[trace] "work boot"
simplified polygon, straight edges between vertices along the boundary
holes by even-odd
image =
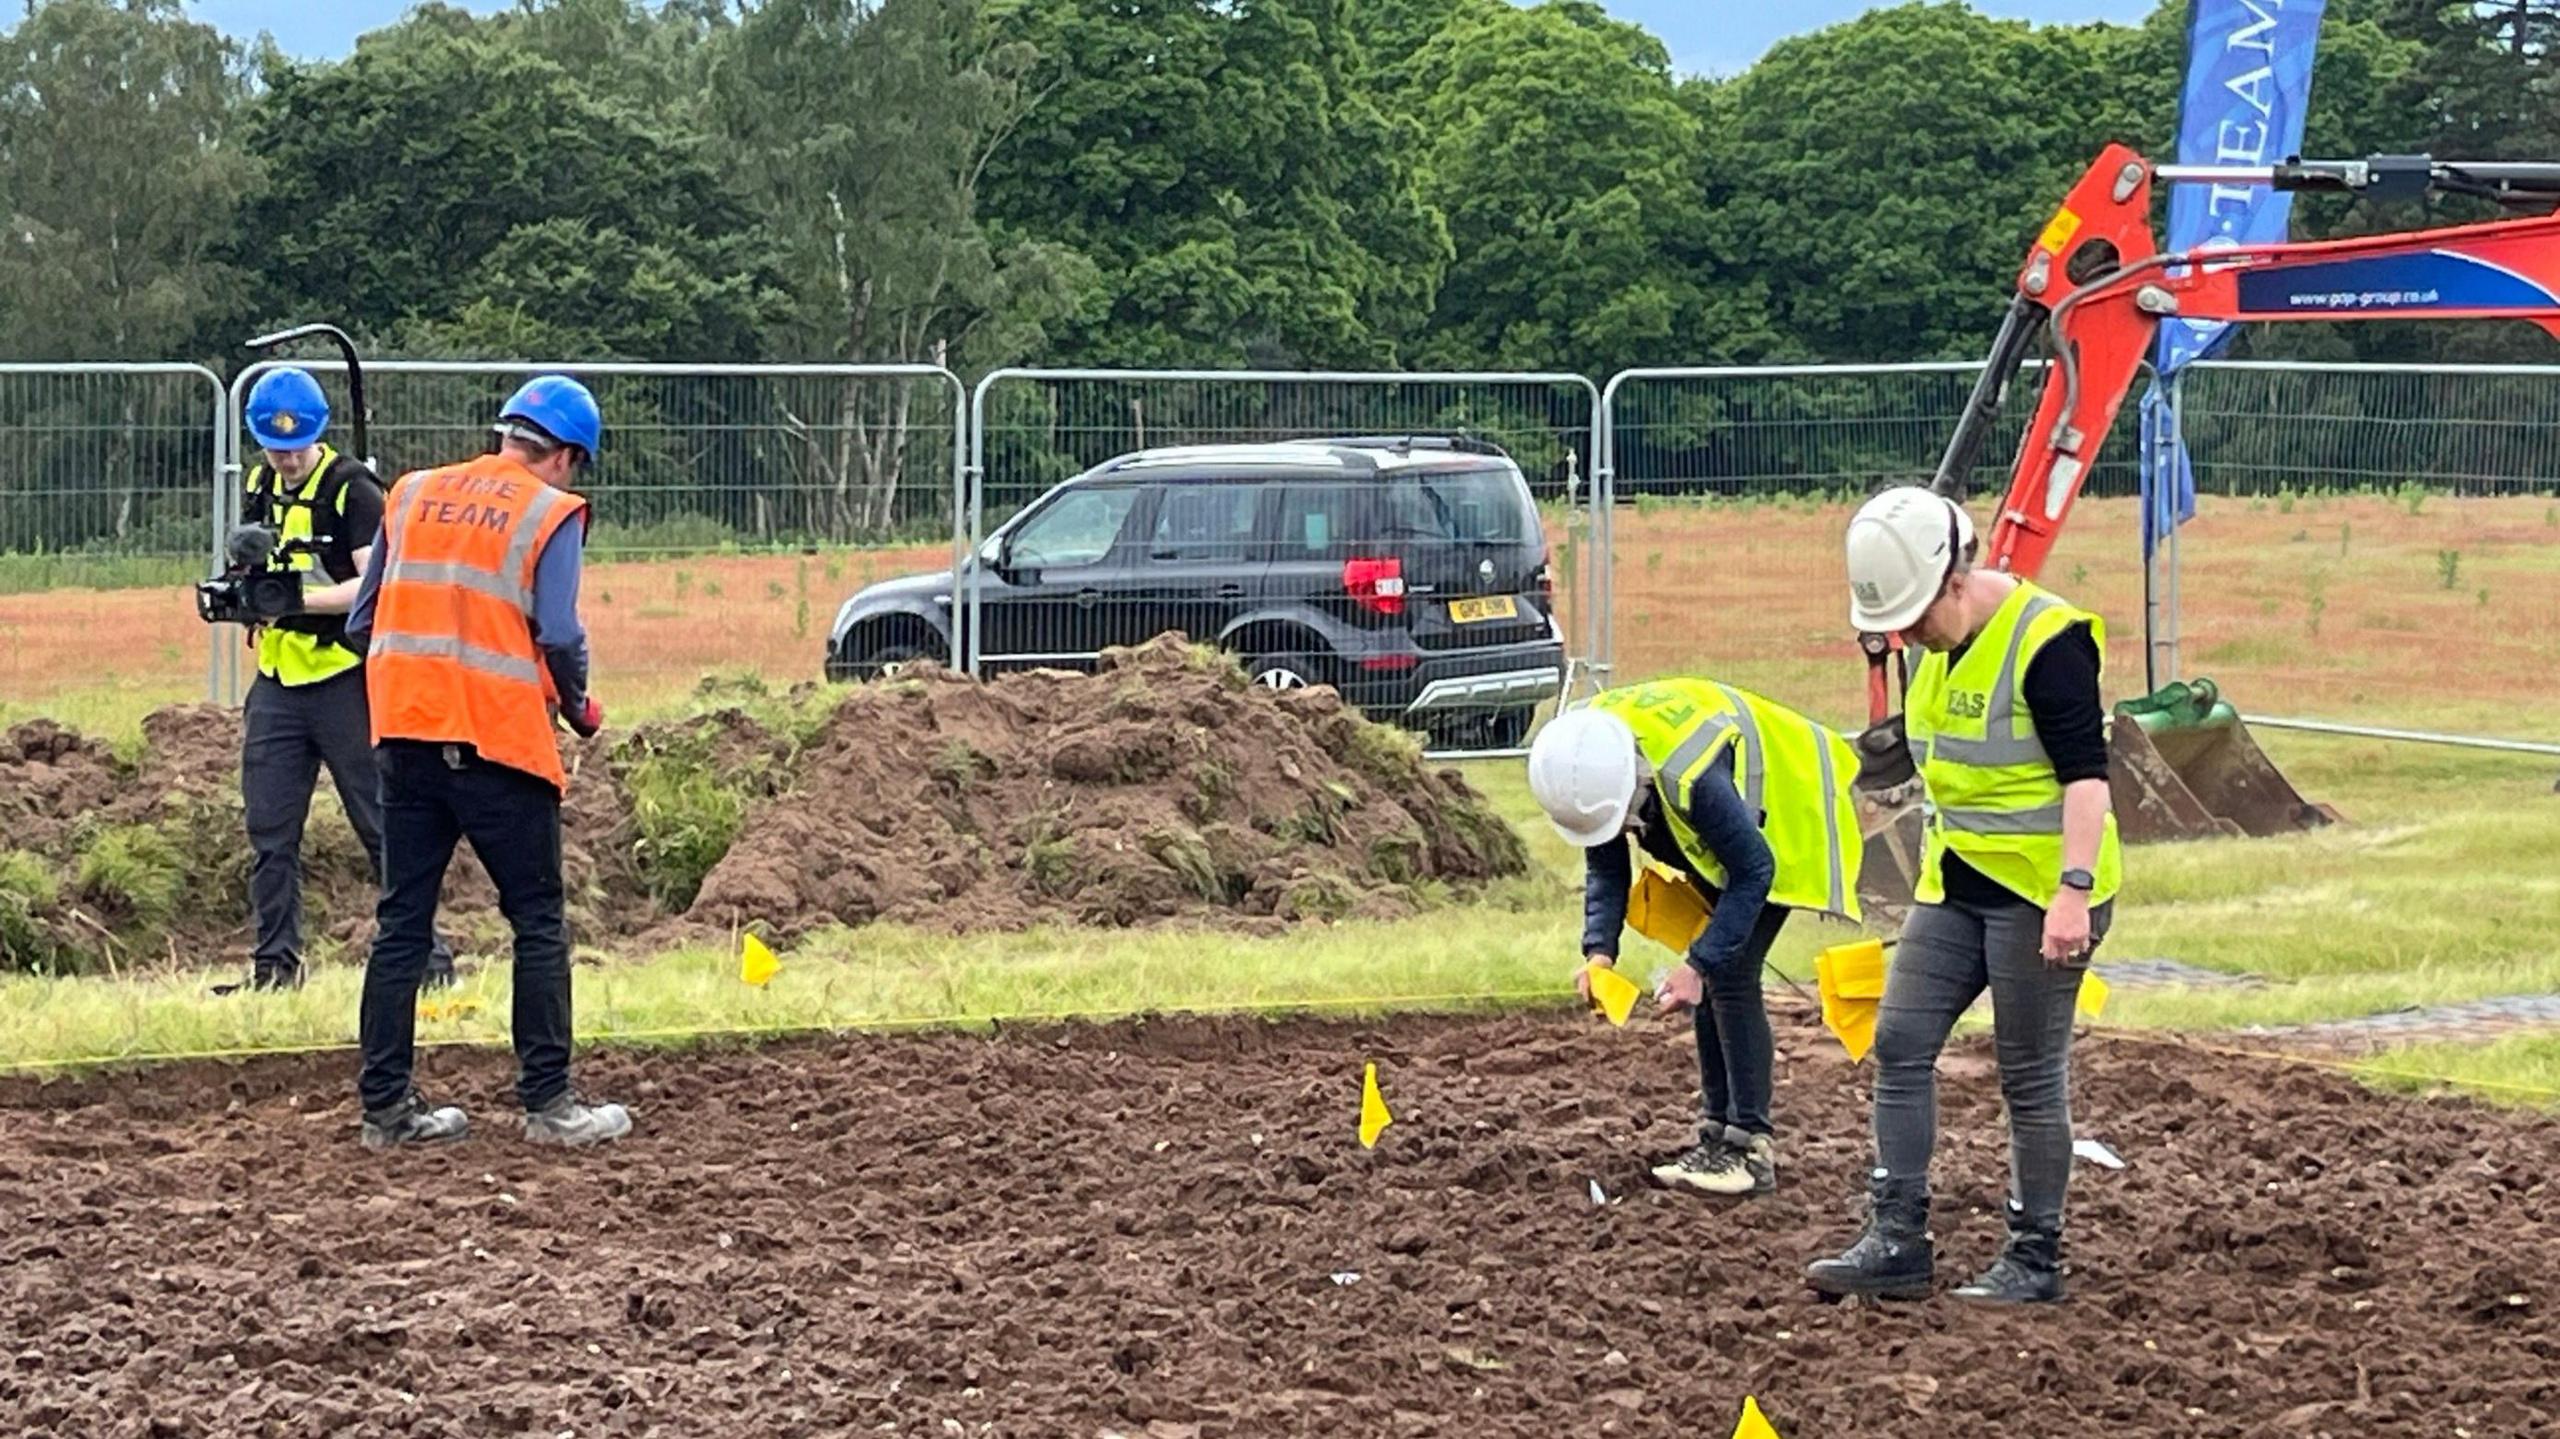
[[[633,1124],[627,1110],[619,1104],[590,1105],[567,1093],[540,1109],[527,1113],[524,1124],[525,1139],[534,1144],[583,1147],[615,1140],[629,1134]]]
[[[297,990],[303,986],[305,969],[299,962],[273,962],[256,965],[248,979],[211,986],[210,992],[217,996],[227,996],[244,992],[275,992]]]
[[[1729,1127],[1720,1136],[1706,1137],[1679,1158],[1653,1168],[1651,1174],[1660,1183],[1720,1196],[1739,1197],[1769,1192],[1775,1188],[1774,1147],[1772,1138]]]
[[[1847,1251],[1835,1258],[1814,1261],[1804,1272],[1813,1289],[1831,1297],[1862,1296],[1902,1299],[1924,1299],[1930,1292],[1934,1266],[1933,1243],[1927,1231],[1929,1199],[1925,1181],[1894,1181],[1881,1168],[1872,1172],[1870,1215],[1863,1233]]]
[[[2009,1238],[2002,1252],[1979,1278],[1952,1291],[1956,1298],[1987,1304],[2057,1303],[2064,1297],[2058,1228],[2048,1228],[2030,1223],[2014,1199],[2008,1206]]]
[[[433,1106],[415,1089],[405,1099],[386,1109],[365,1111],[359,1134],[365,1148],[380,1150],[404,1145],[444,1143],[461,1139],[469,1132],[466,1114],[455,1106]]]

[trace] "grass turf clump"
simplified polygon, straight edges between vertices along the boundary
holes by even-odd
[[[163,924],[171,917],[190,880],[181,848],[159,829],[146,825],[113,825],[99,828],[83,846],[76,870],[75,886],[79,893],[122,919],[148,925]]]

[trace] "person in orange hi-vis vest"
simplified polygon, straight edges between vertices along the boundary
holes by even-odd
[[[595,398],[573,378],[546,374],[523,385],[502,409],[491,452],[469,461],[403,476],[394,487],[347,626],[367,655],[366,679],[383,792],[384,878],[362,997],[361,1141],[369,1148],[459,1140],[469,1129],[462,1109],[432,1104],[413,1085],[416,998],[429,958],[439,892],[457,841],[467,839],[494,883],[514,936],[512,1030],[528,1141],[573,1146],[620,1139],[632,1126],[622,1105],[586,1103],[571,1090],[571,971],[562,864],[561,800],[568,783],[554,724],[590,737],[602,727],[602,709],[587,691],[587,641],[576,608],[588,506],[569,484],[595,457],[603,429]]]

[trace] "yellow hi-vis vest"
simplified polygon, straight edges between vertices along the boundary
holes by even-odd
[[[1944,901],[1941,864],[1950,849],[1990,880],[2039,907],[2051,907],[2064,865],[2064,790],[2038,737],[2022,695],[2025,672],[2041,648],[2074,624],[2086,623],[2103,656],[2104,620],[2022,580],[1953,666],[1945,653],[1929,653],[1918,664],[1905,700],[1908,746],[1927,793],[1926,844],[1916,896],[1924,904]],[[2105,822],[2091,903],[2110,899],[2120,887],[2121,863],[2117,822],[2111,812]]]
[[[1770,903],[1861,919],[1856,887],[1863,848],[1850,789],[1858,768],[1853,749],[1842,736],[1783,706],[1731,686],[1704,680],[1675,678],[1604,691],[1592,704],[1627,721],[1651,767],[1665,820],[1679,849],[1701,877],[1722,889],[1726,872],[1691,827],[1687,815],[1694,788],[1728,749],[1735,751],[1734,779],[1746,806],[1756,814],[1775,863]]]
[[[289,687],[314,684],[354,669],[364,661],[361,653],[327,636],[269,625],[259,629],[258,658],[260,672]],[[251,467],[245,483],[252,492],[267,492],[276,519],[279,548],[286,542],[315,538],[314,518],[327,488],[329,473],[340,457],[332,446],[320,445],[315,465],[298,488],[289,490],[275,470],[264,464]],[[278,567],[307,572],[318,569],[317,555],[298,553],[272,561]],[[336,512],[343,519],[346,485],[334,486]]]

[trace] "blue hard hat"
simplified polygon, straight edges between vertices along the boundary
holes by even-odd
[[[302,368],[286,367],[264,373],[251,388],[244,408],[247,427],[260,448],[281,451],[299,450],[317,444],[326,431],[332,414],[328,401],[316,378]]]
[[[592,460],[601,445],[602,427],[599,406],[589,389],[570,376],[540,375],[521,386],[501,409],[501,421],[519,421],[530,424],[560,443],[575,446]]]

